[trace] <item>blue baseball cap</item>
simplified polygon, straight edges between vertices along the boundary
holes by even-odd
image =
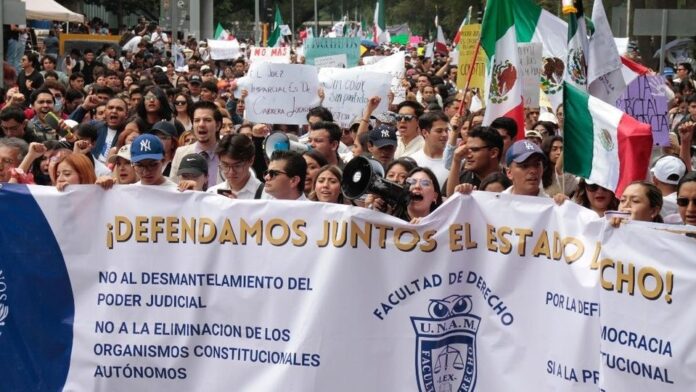
[[[546,156],[543,152],[538,145],[530,141],[525,140],[521,140],[514,143],[508,150],[506,154],[506,165],[509,167],[513,161],[517,163],[521,163],[525,161],[533,155],[538,154],[544,162],[546,160]]]
[[[137,137],[131,144],[131,163],[137,163],[143,160],[162,160],[164,157],[164,151],[163,144],[157,136],[150,134],[144,134]]]

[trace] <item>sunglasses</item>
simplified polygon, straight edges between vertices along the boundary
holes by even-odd
[[[680,207],[687,207],[690,203],[694,203],[696,206],[696,198],[691,198],[691,199],[684,197],[678,197],[676,201],[677,205]]]
[[[405,115],[397,114],[395,117],[395,118],[397,122],[404,121],[411,121],[417,117],[414,115]]]
[[[596,192],[601,187],[597,184],[586,184],[586,189],[591,192]]]
[[[154,95],[149,95],[149,94],[145,96],[144,95],[144,100],[147,101],[156,101],[157,99],[158,98]]]
[[[185,101],[175,101],[175,105],[178,106],[183,106],[187,104],[187,102]]]
[[[288,175],[286,172],[280,170],[268,169],[270,170],[266,170],[263,174],[263,178],[267,176],[272,179],[281,174]]]
[[[410,185],[412,186],[418,184],[422,187],[429,187],[433,185],[432,181],[428,179],[422,179],[418,180],[414,178],[407,178],[405,182]]]

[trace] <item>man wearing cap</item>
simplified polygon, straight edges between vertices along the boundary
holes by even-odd
[[[677,195],[677,184],[686,173],[686,166],[680,158],[671,155],[667,155],[658,159],[651,170],[652,177],[652,181],[661,192],[663,196],[663,205],[660,215],[665,218],[675,215],[678,216],[678,208],[676,203]],[[680,222],[669,222],[672,223],[682,223]]]
[[[182,158],[177,174],[179,178],[179,185],[178,189],[182,191],[186,190],[205,191],[207,187],[208,171],[207,162],[204,157],[196,153],[191,153]]]
[[[395,152],[398,144],[395,127],[387,124],[382,124],[377,127],[369,131],[368,144],[368,150],[374,159],[380,162],[385,168],[394,158]]]
[[[126,144],[119,149],[117,153],[111,156],[108,161],[113,167],[112,173],[116,183],[123,185],[136,183],[138,179],[135,169],[131,163],[131,157],[130,152],[131,146],[130,144]],[[98,178],[97,182],[99,182]]]
[[[525,131],[525,139],[539,146],[541,146],[542,140],[543,139],[541,134],[538,130],[530,129]]]
[[[135,169],[136,174],[139,176],[140,180],[133,185],[138,185],[161,186],[168,189],[176,189],[177,185],[162,174],[164,162],[164,148],[159,138],[151,134],[145,134],[137,137],[131,145],[131,162]]]
[[[220,141],[216,149],[216,153],[219,163],[219,170],[226,180],[208,189],[207,193],[216,193],[224,195],[231,198],[242,199],[257,199],[261,198],[263,190],[263,183],[254,176],[251,168],[255,158],[255,146],[253,142],[249,137],[239,134],[234,134],[223,137]]]
[[[172,181],[177,182],[178,178],[176,174],[181,161],[184,156],[191,153],[197,153],[202,155],[208,162],[208,186],[212,186],[224,180],[221,173],[218,170],[219,161],[215,153],[218,140],[218,134],[222,126],[222,115],[219,109],[213,102],[201,101],[193,105],[193,132],[196,139],[195,143],[179,147],[175,152],[169,177]]]
[[[201,76],[194,74],[189,77],[188,84],[189,91],[191,98],[194,103],[199,101],[202,98],[200,97],[201,93],[202,80]]]
[[[338,150],[342,134],[340,127],[336,123],[327,121],[319,121],[312,124],[308,139],[308,143],[312,149],[322,154],[329,164],[337,166],[342,169],[344,165],[338,154]]]
[[[513,143],[507,152],[506,157],[507,175],[514,184],[503,192],[508,194],[532,196],[548,197],[541,186],[543,169],[546,162],[546,158],[540,147],[533,143],[526,140],[523,140]]]
[[[429,168],[435,174],[439,184],[443,184],[449,175],[449,170],[445,168],[443,157],[444,150],[448,139],[449,123],[448,117],[441,111],[431,111],[424,114],[420,117],[418,122],[424,142],[423,149],[410,156],[417,162],[418,166]]]

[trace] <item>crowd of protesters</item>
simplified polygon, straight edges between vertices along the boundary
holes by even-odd
[[[575,202],[601,216],[616,210],[636,220],[696,225],[696,177],[693,170],[693,133],[696,122],[696,92],[691,63],[678,63],[676,74],[667,79],[673,95],[667,116],[673,128],[669,148],[656,148],[648,177],[627,187],[620,199],[610,190],[563,171],[563,112],[526,108],[526,128],[520,130],[513,119],[502,117],[482,127],[483,110],[470,111],[473,91],[461,92],[456,87],[457,69],[446,56],[424,57],[417,47],[377,46],[365,55],[388,55],[399,50],[406,51],[405,100],[397,104],[388,103],[388,112],[376,113],[381,98],[373,97],[348,129],[338,126],[329,110],[319,105],[308,112],[306,125],[250,123],[245,117],[246,90],[234,97],[238,79],[245,75],[250,65],[244,57],[228,61],[211,61],[205,42],[191,39],[179,43],[186,65],[177,67],[171,60],[171,39],[158,25],[141,20],[136,27],[124,31],[120,49],[107,45],[100,50],[73,50],[63,59],[58,54],[53,30],[39,52],[22,47],[24,30],[11,24],[5,71],[5,87],[0,98],[0,181],[53,186],[62,191],[74,184],[98,184],[107,189],[117,186],[158,186],[180,191],[200,191],[235,199],[311,200],[316,202],[349,204],[389,213],[415,223],[439,207],[447,197],[476,190],[540,197],[553,197],[557,203]],[[373,193],[349,200],[342,191],[343,169],[356,156],[377,161],[387,180],[404,188],[405,197],[395,201]],[[269,156],[263,145],[271,132],[282,132],[308,150],[304,153],[277,149]],[[293,62],[303,62],[293,54]]]

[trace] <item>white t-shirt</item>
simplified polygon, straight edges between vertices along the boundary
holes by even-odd
[[[668,216],[679,213],[677,204],[676,203],[677,197],[677,193],[675,192],[664,197],[663,198],[663,204],[660,215],[664,218]]]
[[[169,189],[176,190],[178,189],[178,185],[172,181],[165,177],[165,182],[155,186],[165,187],[165,189]],[[149,185],[144,185],[143,185],[140,180],[132,185],[143,186],[147,186]]]
[[[447,179],[449,175],[449,170],[446,169],[444,165],[444,158],[433,158],[429,157],[425,154],[423,150],[421,150],[411,155],[411,158],[415,160],[418,166],[427,168],[433,171],[441,188]]]
[[[257,179],[252,175],[248,180],[244,187],[240,191],[232,193],[236,193],[236,199],[254,199],[259,186],[261,185],[261,181]],[[230,188],[227,181],[218,184],[207,189],[206,193],[217,193],[218,190],[229,190]]]
[[[137,35],[132,38],[122,47],[123,51],[136,52],[137,50],[138,45],[142,39],[142,37],[138,35]]]

